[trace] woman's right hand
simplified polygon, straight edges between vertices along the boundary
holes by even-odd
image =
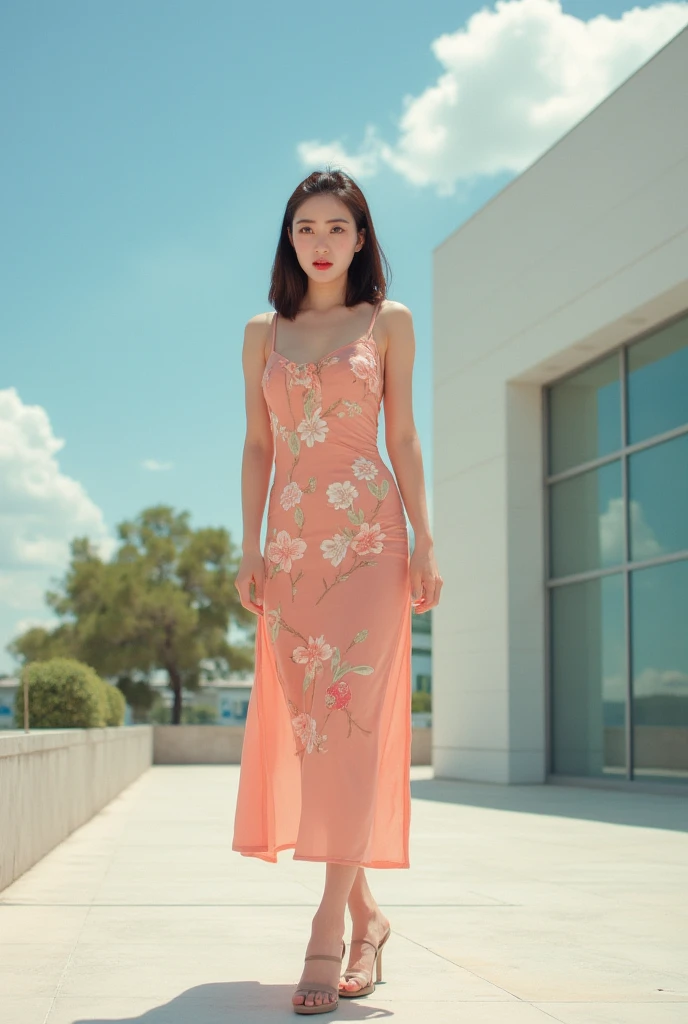
[[[258,551],[244,553],[241,560],[235,582],[242,606],[248,610],[260,615],[264,614],[263,603],[264,581],[265,572],[263,555]]]

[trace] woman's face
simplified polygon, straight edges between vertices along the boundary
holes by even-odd
[[[331,195],[311,196],[297,208],[291,228],[288,232],[300,265],[311,280],[331,282],[347,272],[355,252],[362,248],[365,230],[357,232],[354,219],[344,202]]]

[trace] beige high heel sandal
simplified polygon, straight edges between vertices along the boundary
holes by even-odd
[[[363,987],[355,991],[348,991],[339,989],[339,997],[353,998],[365,996],[375,991],[375,982],[373,982],[373,969],[376,968],[376,982],[382,981],[382,949],[391,934],[391,926],[377,946],[369,940],[352,940],[351,945],[354,941],[371,945],[375,950],[375,957],[371,969],[369,981],[366,974],[361,971],[346,971],[344,975],[344,981],[355,980],[360,982]]]
[[[338,1003],[339,989],[320,982],[313,982],[305,981],[299,985],[294,994],[304,992],[304,1000],[308,996],[308,991],[328,993],[338,997],[331,1002],[318,1005],[308,1006],[304,1004],[292,1004],[293,1010],[298,1014],[311,1014],[328,1012],[337,1009]],[[314,954],[305,957],[305,961],[314,960],[330,960],[341,964],[345,954],[345,942],[342,941],[342,953],[340,958],[330,955]]]

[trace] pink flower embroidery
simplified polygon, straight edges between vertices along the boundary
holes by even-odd
[[[279,566],[282,571],[290,572],[293,560],[302,558],[307,546],[305,541],[299,538],[292,538],[286,530],[280,530],[277,535],[275,540],[270,542],[267,549],[268,558]]]
[[[300,364],[289,362],[287,365],[287,370],[290,376],[292,386],[301,386],[306,388],[320,390],[320,380],[317,373],[316,364],[312,363]]]
[[[345,679],[333,684],[326,689],[325,703],[328,708],[334,710],[338,710],[346,708],[352,698],[352,693],[348,683]]]
[[[284,487],[280,499],[283,510],[287,511],[294,506],[300,503],[303,493],[296,482],[293,481]]]
[[[379,380],[376,362],[371,352],[362,343],[357,346],[357,350],[356,354],[349,357],[349,362],[353,372],[359,379],[363,380],[374,393],[377,393],[379,386]]]
[[[331,658],[333,653],[333,649],[329,644],[324,642],[324,634],[315,639],[309,635],[308,642],[308,646],[299,646],[295,648],[292,654],[293,661],[300,664],[307,664],[309,672],[313,673],[322,667],[322,662]]]
[[[360,532],[350,541],[352,549],[360,555],[371,554],[379,554],[383,549],[383,544],[380,542],[387,536],[380,531],[380,524],[376,523],[371,527],[369,523],[363,522],[360,527]]]

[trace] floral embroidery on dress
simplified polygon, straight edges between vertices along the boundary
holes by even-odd
[[[351,507],[355,498],[359,495],[358,490],[348,480],[342,483],[336,482],[330,484],[327,488],[328,501],[333,504],[335,509],[345,509]]]
[[[312,447],[317,442],[325,442],[325,435],[329,429],[326,420],[321,417],[322,407],[319,406],[313,410],[312,415],[307,415],[300,423],[297,428],[301,441],[305,442],[308,447]]]
[[[378,395],[380,383],[376,358],[369,349],[365,341],[360,341],[356,347],[356,354],[349,357],[349,363],[354,374],[365,383],[365,394]],[[371,339],[372,343],[376,345],[375,340]]]
[[[268,544],[267,553],[269,558],[274,564],[274,572],[281,571],[289,573],[292,567],[292,562],[297,559],[302,558],[307,546],[306,542],[299,538],[292,538],[286,530],[280,530],[277,534],[275,539]]]
[[[369,480],[374,479],[378,472],[378,469],[372,461],[360,455],[352,464],[352,470],[357,479],[362,480]]]
[[[308,640],[282,617],[281,604],[275,609],[268,610],[266,618],[272,641],[274,645],[282,629],[302,639],[305,643],[294,648],[291,656],[294,663],[307,665],[303,685],[304,702],[309,689],[311,693],[310,709],[301,709],[287,697],[294,734],[301,744],[301,752],[310,753],[314,750],[321,753],[327,752],[323,744],[328,734],[318,732],[317,721],[313,715],[313,708],[317,678],[325,669],[324,662],[329,662],[332,679],[325,692],[324,701],[327,711],[323,724],[323,730],[332,712],[343,711],[348,719],[347,738],[350,738],[354,726],[367,736],[372,733],[357,722],[349,708],[354,696],[350,683],[344,677],[351,674],[365,676],[374,673],[374,667],[367,664],[355,665],[343,659],[339,648],[326,642],[323,634],[318,637],[309,636]],[[345,650],[345,655],[352,646],[363,642],[369,635],[368,629],[362,629],[353,638]]]

